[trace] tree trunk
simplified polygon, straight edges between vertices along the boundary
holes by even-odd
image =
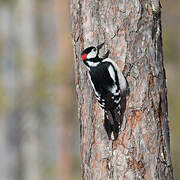
[[[78,106],[81,129],[81,145],[82,179],[123,179],[152,179],[150,180],[159,179],[173,179],[173,173],[170,155],[167,100],[166,78],[163,63],[162,49],[161,28],[161,15],[160,4],[159,0],[143,1],[136,0],[132,1],[116,0],[106,1],[88,0],[86,1],[72,0],[71,13],[72,11],[72,31],[74,47],[75,71],[76,77],[75,81],[78,98]],[[124,74],[128,72],[127,80],[129,85],[129,94],[126,100],[126,104],[121,131],[117,140],[113,141],[109,141],[103,125],[103,111],[96,100],[88,78],[87,71],[80,59],[80,53],[86,47],[104,42],[106,39],[107,48],[111,51],[110,58],[114,60],[119,66]]]

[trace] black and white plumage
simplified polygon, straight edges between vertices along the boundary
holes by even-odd
[[[97,99],[100,105],[105,111],[105,113],[104,126],[108,135],[109,139],[117,139],[119,131],[120,120],[121,102],[122,98],[125,94],[126,93],[127,85],[126,80],[121,71],[115,62],[108,58],[109,54],[109,50],[103,57],[99,57],[99,51],[102,47],[105,44],[103,43],[95,47],[92,46],[87,48],[82,52],[81,57],[84,63],[88,69],[89,71],[89,78]]]

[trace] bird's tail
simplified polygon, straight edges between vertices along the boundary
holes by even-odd
[[[105,129],[109,138],[109,139],[116,140],[118,136],[121,125],[121,114],[118,108],[117,109],[105,111],[104,124]]]

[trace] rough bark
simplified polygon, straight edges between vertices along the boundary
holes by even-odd
[[[78,98],[78,105],[81,134],[81,144],[82,176],[83,179],[143,179],[173,179],[173,174],[171,160],[170,156],[167,99],[166,78],[163,64],[161,30],[161,17],[160,2],[157,0],[147,0],[143,1],[135,0],[112,0],[108,1],[88,0],[84,1],[76,0],[72,0],[71,12],[72,14],[72,32],[74,47],[74,52],[76,83],[76,87]],[[113,142],[109,141],[103,126],[103,111],[99,106],[96,100],[88,79],[87,71],[80,59],[80,54],[83,49],[91,45],[96,45],[104,41],[106,40],[107,47],[111,52],[110,56],[119,66],[124,73],[130,71],[127,77],[130,92],[126,104],[121,131],[117,140]]]

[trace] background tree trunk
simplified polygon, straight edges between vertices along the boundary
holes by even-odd
[[[83,179],[173,179],[173,174],[169,146],[169,137],[167,100],[166,79],[163,64],[162,48],[161,29],[160,4],[159,0],[143,1],[136,0],[132,1],[116,0],[108,1],[106,0],[102,1],[92,0],[86,1],[72,0],[72,31],[74,47],[75,70],[76,78],[76,87],[78,98],[78,109],[81,128],[81,147],[82,169],[82,175]],[[105,40],[107,40],[107,47],[111,52],[110,56],[119,66],[123,72],[131,70],[127,79],[130,89],[130,93],[127,99],[126,108],[124,114],[123,123],[120,134],[117,140],[113,142],[109,141],[103,126],[103,111],[99,106],[96,100],[88,79],[87,72],[80,59],[80,54],[83,49],[91,45],[97,45]],[[110,40],[113,35],[114,39]]]

